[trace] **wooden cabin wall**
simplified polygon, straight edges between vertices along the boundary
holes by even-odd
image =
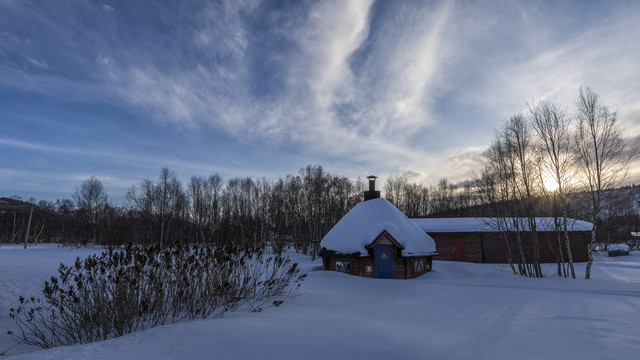
[[[394,279],[407,279],[419,276],[431,271],[432,267],[432,256],[423,256],[419,257],[398,257],[394,258]],[[376,273],[374,258],[367,257],[349,258],[327,257],[323,257],[323,261],[324,269],[327,270],[337,271],[336,266],[336,262],[341,261],[350,263],[350,270],[349,274],[358,276],[374,278]],[[414,263],[418,261],[424,261],[424,271],[420,272],[414,272]],[[371,272],[366,271],[366,266],[371,266]]]
[[[375,270],[374,259],[367,257],[352,257],[348,258],[330,257],[323,257],[323,261],[324,269],[327,270],[337,271],[336,266],[336,262],[340,261],[343,262],[350,262],[350,270],[349,274],[359,276],[375,278]],[[367,266],[371,266],[371,272],[367,272],[366,269]]]
[[[480,263],[485,262],[484,255],[485,251],[484,249],[483,234],[454,233],[439,234],[428,234],[434,239],[436,246],[436,252],[439,254],[433,258],[436,260],[454,261],[454,253],[453,238],[461,238],[464,245],[464,261]],[[495,250],[502,251],[502,246]],[[495,249],[489,250],[493,253]]]
[[[454,261],[454,251],[453,238],[461,238],[464,245],[464,261],[479,263],[507,263],[504,241],[499,233],[433,233],[429,235],[434,239],[438,255],[433,259],[437,260]],[[558,250],[556,234],[551,232],[538,232],[538,240],[541,263],[556,263],[555,250],[558,255]],[[587,256],[586,237],[590,234],[586,232],[570,232],[569,234],[574,262],[587,262]],[[525,233],[522,238],[526,257],[531,253],[529,235]],[[509,239],[513,257],[519,256],[517,250],[515,236],[511,233]],[[566,262],[567,256],[564,247],[564,239],[562,239],[562,254]]]

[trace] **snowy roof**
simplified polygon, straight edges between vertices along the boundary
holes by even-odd
[[[417,218],[411,219],[419,228],[428,233],[447,233],[486,232],[496,232],[499,228],[497,218],[488,218]],[[591,231],[594,225],[589,222],[568,218],[567,227],[569,231]],[[538,217],[536,220],[536,228],[540,231],[555,231],[555,223],[553,217]],[[528,226],[526,218],[516,218],[519,223],[519,228],[523,230],[528,230]],[[513,224],[513,218],[505,218],[499,220],[505,220],[511,230],[515,228]],[[502,222],[503,228],[506,224]]]
[[[391,235],[398,244],[403,247],[400,253],[404,256],[418,256],[435,254],[436,250],[434,241],[392,204],[383,198],[378,198],[359,203],[344,216],[326,235],[322,240],[320,244],[323,248],[343,254],[360,253],[361,257],[368,255],[366,247],[373,242],[385,231]]]

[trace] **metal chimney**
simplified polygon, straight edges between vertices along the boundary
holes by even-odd
[[[370,200],[373,199],[380,198],[380,191],[376,191],[375,188],[375,181],[377,177],[373,175],[371,175],[366,178],[369,180],[369,190],[364,192],[364,201]]]

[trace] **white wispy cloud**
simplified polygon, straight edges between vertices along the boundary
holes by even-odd
[[[434,121],[429,101],[438,85],[438,66],[448,53],[442,45],[443,29],[448,18],[449,6],[445,4],[430,12],[423,8],[411,21],[399,23],[395,22],[373,34],[370,29],[370,2],[325,2],[317,5],[309,13],[309,20],[296,39],[302,48],[302,56],[293,62],[289,83],[294,84],[290,99],[304,105],[304,109],[291,104],[280,104],[281,113],[295,114],[295,121],[288,124],[292,137],[310,150],[336,157],[347,157],[363,166],[390,167],[395,169],[420,158],[420,151],[410,146],[405,139]],[[363,63],[354,63],[354,55],[366,45],[370,54]],[[417,9],[407,8],[397,16],[399,20]]]
[[[38,69],[48,69],[49,67],[46,61],[42,60],[37,60],[27,56],[26,59],[27,61],[29,66]]]
[[[42,144],[36,142],[17,140],[5,138],[0,138],[0,146],[24,149],[37,151],[44,152],[73,152],[72,149],[56,147]]]
[[[303,50],[303,55],[294,66],[298,67],[291,74],[291,82],[301,82],[302,87],[295,90],[305,90],[315,111],[331,116],[333,105],[348,98],[349,93],[353,92],[353,74],[349,66],[348,60],[355,50],[357,50],[368,35],[368,16],[372,1],[367,0],[346,2],[337,0],[333,1],[320,2],[310,10],[305,28],[300,30],[301,36],[297,39]]]
[[[96,55],[95,62],[98,64],[107,65],[111,65],[114,63],[113,59],[107,56],[102,55],[98,55],[97,57]]]
[[[0,137],[0,147],[5,150],[19,149],[23,151],[31,151],[42,154],[56,154],[70,156],[83,160],[98,161],[108,161],[122,168],[135,168],[139,178],[134,181],[131,176],[117,177],[120,185],[128,187],[138,182],[149,175],[148,171],[154,172],[163,167],[168,167],[176,171],[187,180],[190,175],[206,175],[218,173],[226,177],[239,176],[248,176],[259,177],[265,174],[260,169],[248,170],[244,168],[245,162],[240,159],[222,162],[218,159],[186,159],[179,156],[165,153],[159,154],[142,153],[135,151],[126,151],[104,145],[95,144],[93,149],[82,147],[51,145],[41,142],[10,139]],[[22,175],[26,178],[33,176],[34,171],[10,171],[10,169],[4,169],[7,178],[19,179]],[[83,180],[92,175],[85,173],[66,173],[67,180]],[[110,174],[93,174],[101,179],[117,181],[109,178]],[[46,171],[37,171],[41,173]]]
[[[544,42],[537,47],[535,52],[522,61],[513,62],[492,70],[492,78],[476,100],[487,105],[497,111],[503,111],[507,116],[525,107],[525,103],[545,98],[549,98],[562,104],[571,111],[574,106],[579,86],[589,84],[600,94],[603,100],[611,106],[620,108],[622,117],[627,125],[633,125],[634,121],[625,115],[625,109],[637,114],[638,108],[637,95],[640,91],[640,74],[637,70],[637,60],[640,56],[640,48],[628,44],[640,43],[640,24],[634,18],[618,12],[608,21],[599,22],[589,31],[567,38],[560,42]],[[640,134],[636,126],[631,126],[634,135]],[[550,28],[542,31],[552,32],[556,29]]]
[[[130,188],[135,184],[141,181],[140,179],[123,178],[109,174],[93,173],[77,173],[67,174],[61,173],[57,175],[61,181],[68,181],[75,184],[79,187],[83,182],[93,176],[102,182],[108,193],[117,193],[121,194]]]
[[[162,55],[179,63],[175,66],[161,67],[153,65],[152,59],[143,59],[142,63],[136,61],[133,67],[111,67],[110,80],[126,101],[142,107],[163,123],[192,130],[202,126],[206,126],[221,130],[238,137],[253,133],[252,128],[257,121],[256,112],[252,107],[252,100],[247,91],[247,84],[252,80],[248,78],[245,55],[247,41],[240,15],[251,11],[256,5],[251,2],[230,2],[207,4],[200,14],[189,14],[196,28],[177,35],[174,40],[195,46],[195,50],[204,53],[203,57],[194,64],[187,66],[178,62],[186,60],[169,52]]]
[[[380,131],[385,135],[391,131],[395,136],[412,128],[435,124],[436,120],[432,109],[434,93],[441,84],[446,67],[444,62],[450,54],[444,37],[445,29],[449,21],[453,5],[449,2],[444,2],[440,5],[418,9],[407,9],[407,13],[400,14],[407,20],[399,25],[389,29],[390,34],[384,40],[383,46],[378,50],[383,54],[375,54],[384,58],[384,62],[371,70],[370,77],[376,76],[372,73],[382,70],[384,90],[379,96],[382,108],[379,114],[388,119]]]

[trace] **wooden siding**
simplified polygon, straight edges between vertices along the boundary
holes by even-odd
[[[332,257],[323,257],[324,269],[336,271],[336,262],[341,261],[350,263],[350,270],[349,274],[354,275],[366,277],[375,277],[375,267],[374,260],[369,257],[348,258]],[[371,266],[371,272],[366,272],[366,266]]]
[[[438,255],[433,259],[438,260],[453,261],[453,253],[452,238],[463,238],[465,261],[479,263],[507,263],[504,240],[499,233],[432,233],[428,234],[434,239]],[[556,234],[551,232],[538,232],[538,240],[541,263],[556,263],[556,255],[560,256],[561,250],[563,258],[567,260],[564,237],[561,238],[561,248],[559,252]],[[587,262],[587,253],[586,240],[589,235],[589,232],[571,232],[569,235],[574,262]],[[526,258],[532,255],[530,244],[530,237],[528,233],[523,233],[521,237]],[[519,253],[516,246],[515,234],[509,234],[509,242],[514,260],[519,258]]]
[[[407,279],[416,277],[424,274],[428,272],[432,269],[432,256],[408,257],[394,256],[394,279]],[[324,270],[329,270],[336,271],[336,262],[340,261],[345,262],[349,262],[350,266],[349,274],[359,276],[374,278],[376,273],[375,262],[372,257],[346,258],[335,257],[323,257]],[[414,263],[420,260],[424,262],[424,271],[420,272],[414,272]],[[371,272],[366,272],[366,266],[371,266]]]

